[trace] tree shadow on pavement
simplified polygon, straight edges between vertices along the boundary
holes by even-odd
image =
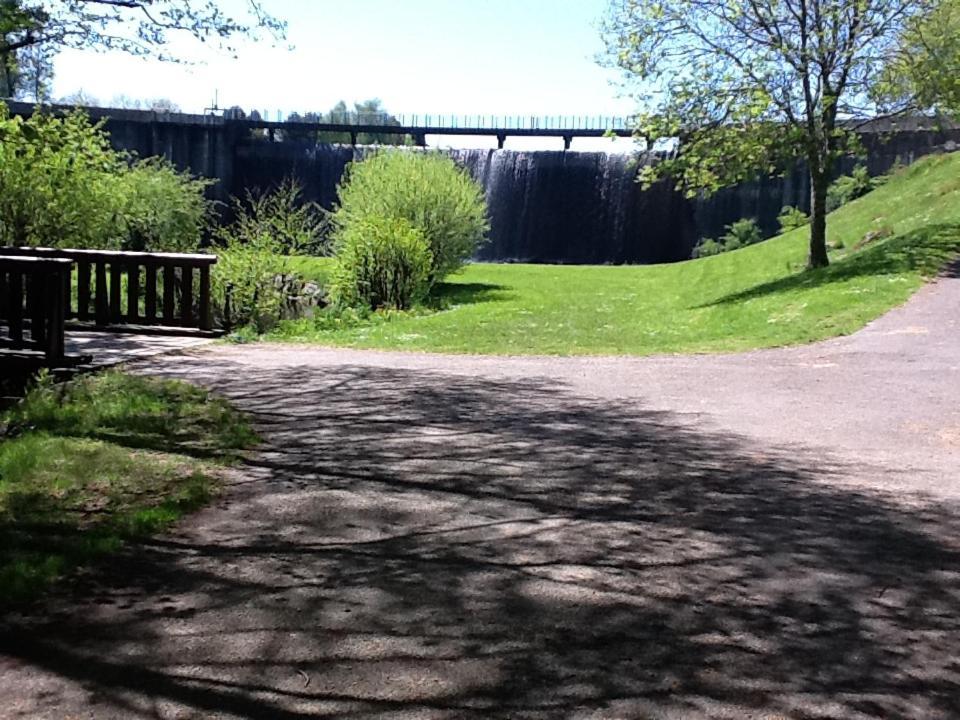
[[[254,369],[208,355],[170,359],[170,373],[203,381],[251,413],[265,444],[247,463],[225,497],[176,534],[140,544],[107,566],[79,576],[32,612],[8,618],[0,635],[0,692],[13,700],[5,717],[59,717],[83,711],[106,717],[395,717],[932,718],[960,716],[960,666],[953,656],[960,640],[960,514],[953,504],[886,496],[844,480],[868,469],[843,467],[812,451],[787,453],[695,427],[683,417],[622,403],[576,397],[549,380],[508,381],[369,367]]]

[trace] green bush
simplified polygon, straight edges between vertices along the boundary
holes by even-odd
[[[743,218],[725,227],[726,233],[720,238],[720,242],[724,245],[724,249],[728,251],[754,244],[763,241],[763,236],[759,227],[754,219],[750,218]]]
[[[221,324],[227,327],[251,327],[257,333],[267,332],[284,316],[295,316],[303,311],[298,301],[304,296],[302,291],[307,284],[298,273],[293,272],[289,258],[292,253],[308,252],[318,247],[322,217],[316,204],[302,202],[300,186],[290,179],[271,191],[248,193],[244,201],[233,200],[234,221],[215,232],[219,258],[216,271],[213,275],[212,297]],[[318,287],[306,300],[317,302],[322,297]]]
[[[382,218],[370,217],[361,222],[352,223],[338,234],[336,253],[337,260],[331,280],[330,296],[335,306],[407,309],[426,295],[430,287],[429,278],[433,263],[432,252],[421,231],[402,218]]]
[[[711,238],[704,238],[695,246],[692,255],[693,258],[699,258],[713,256],[722,253],[725,249],[723,245]]]
[[[801,210],[792,206],[784,206],[777,218],[778,223],[781,233],[805,226],[809,223],[809,216]]]
[[[83,248],[104,246],[105,238],[114,238],[116,234],[115,216],[123,200],[115,179],[125,171],[124,158],[110,147],[108,139],[98,125],[91,125],[88,118],[79,112],[60,118],[38,113],[27,119],[9,116],[6,106],[0,103],[0,245],[70,245]]]
[[[882,175],[871,178],[865,166],[857,165],[850,175],[839,176],[829,187],[827,194],[827,211],[830,212],[864,195],[888,181],[888,175]]]
[[[203,195],[208,182],[196,180],[160,160],[137,161],[125,153],[113,150],[101,123],[94,124],[80,111],[59,117],[36,111],[30,118],[10,117],[7,107],[0,102],[0,245],[56,246],[109,249],[196,250],[209,215],[209,204]]]
[[[124,237],[120,238],[122,249],[152,252],[194,252],[199,248],[205,231],[210,226],[211,206],[204,194],[207,187],[213,183],[209,180],[193,178],[176,170],[168,161],[160,158],[151,158],[134,164],[119,177],[124,191],[122,211],[119,216],[125,227]]]
[[[228,238],[231,244],[238,243],[260,245],[269,244],[276,254],[290,255],[297,254],[306,255],[319,253],[321,241],[322,216],[320,207],[315,203],[303,201],[301,187],[294,179],[287,179],[271,190],[248,192],[243,200],[233,198],[234,222],[219,233],[222,238]]]
[[[220,325],[226,328],[251,326],[258,335],[273,328],[280,319],[284,300],[281,284],[277,281],[287,273],[287,259],[257,245],[244,245],[239,243],[217,250],[218,260],[215,272],[211,273],[211,293],[215,314]]]
[[[484,240],[488,227],[483,189],[448,157],[440,153],[409,150],[378,151],[359,162],[350,165],[338,190],[338,206],[331,216],[334,246],[344,246],[344,237],[351,237],[357,226],[363,226],[373,218],[402,219],[418,230],[429,245],[432,258],[429,281],[431,285],[462,266],[469,259]]]

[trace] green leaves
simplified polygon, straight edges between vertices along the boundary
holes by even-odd
[[[354,224],[362,223],[372,217],[405,220],[422,233],[429,245],[432,255],[431,282],[435,282],[461,267],[483,241],[489,227],[483,190],[471,177],[450,158],[440,153],[414,150],[388,150],[377,152],[349,166],[338,192],[339,206],[330,217],[335,246]]]
[[[0,105],[0,245],[63,246],[89,248],[191,251],[197,248],[211,209],[203,194],[208,182],[196,180],[160,160],[132,161],[128,155],[113,150],[100,124],[92,124],[81,111],[58,117],[38,112],[28,119],[10,118],[5,106]]]

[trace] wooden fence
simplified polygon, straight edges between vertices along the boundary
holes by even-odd
[[[211,267],[217,262],[216,256],[201,254],[156,253],[46,248],[0,248],[0,255],[13,257],[68,260],[72,271],[67,273],[59,296],[65,318],[101,328],[118,328],[123,325],[160,326],[208,331],[212,329],[210,282]]]
[[[65,290],[69,287],[71,270],[74,264],[72,260],[60,258],[18,257],[0,255],[0,320],[6,325],[6,336],[0,335],[0,347],[43,352],[48,363],[56,362],[64,357],[64,334],[66,301]]]

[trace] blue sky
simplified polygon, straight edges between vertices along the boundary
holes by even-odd
[[[288,41],[294,49],[262,43],[240,42],[237,60],[191,41],[178,42],[174,49],[197,64],[177,65],[113,54],[66,51],[56,60],[55,98],[81,90],[104,101],[122,93],[135,98],[170,97],[188,112],[203,112],[217,94],[220,106],[238,105],[274,113],[328,109],[340,99],[350,102],[378,96],[393,113],[528,115],[625,115],[634,107],[610,82],[616,76],[596,63],[595,57],[603,48],[597,27],[607,0],[263,0],[264,7],[289,21]],[[223,0],[226,7],[243,0]]]

